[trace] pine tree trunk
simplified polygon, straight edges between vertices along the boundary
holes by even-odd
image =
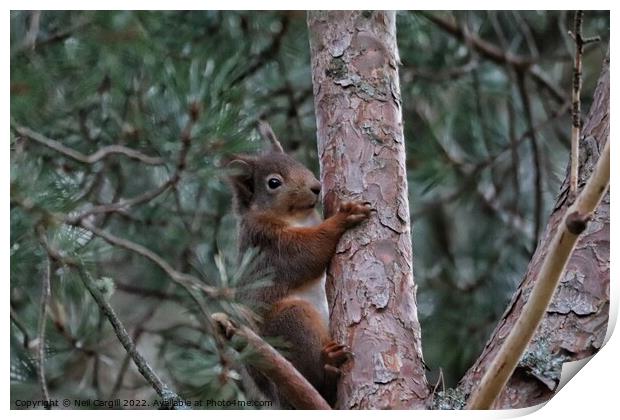
[[[344,235],[328,272],[327,290],[331,316],[331,330],[335,339],[350,346],[355,355],[352,362],[346,364],[338,387],[338,407],[344,409],[425,408],[428,397],[428,389],[424,371],[412,269],[412,255],[406,168],[398,73],[399,60],[395,32],[395,12],[335,11],[331,12],[309,12],[308,19],[319,154],[326,215],[332,214],[339,200],[360,200],[370,202],[375,211],[370,220]]]
[[[580,238],[549,309],[519,365],[506,387],[495,403],[495,408],[516,408],[532,406],[548,400],[552,397],[558,385],[562,363],[582,359],[596,353],[601,346],[605,336],[608,321],[610,268],[609,193],[607,193]],[[554,233],[569,205],[569,171],[564,181],[546,229],[531,261],[526,275],[509,306],[477,361],[462,379],[460,386],[468,393],[477,385],[523,308]],[[609,58],[604,63],[589,115],[583,126],[580,147],[579,190],[584,186],[597,161],[600,151],[609,139]]]

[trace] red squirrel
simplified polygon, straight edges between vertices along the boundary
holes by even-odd
[[[240,301],[257,308],[257,312],[261,320],[257,328],[260,335],[267,338],[279,337],[289,345],[289,350],[285,355],[294,366],[322,395],[332,406],[335,401],[337,380],[340,373],[339,367],[345,362],[350,354],[348,347],[334,341],[329,334],[327,301],[325,291],[325,271],[336,250],[337,243],[344,232],[368,218],[370,213],[369,205],[359,202],[343,202],[335,214],[323,221],[316,208],[322,187],[311,171],[285,153],[269,124],[260,121],[259,132],[271,145],[271,150],[258,155],[236,155],[229,161],[228,167],[233,171],[229,177],[232,188],[239,233],[238,241],[240,257],[252,247],[258,250],[258,259],[246,283],[250,283],[266,273],[271,273],[271,281],[262,286],[242,288]],[[250,367],[249,372],[257,386],[264,395],[283,407],[289,406],[279,393],[275,384]]]

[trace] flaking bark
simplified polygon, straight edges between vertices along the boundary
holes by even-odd
[[[425,408],[429,392],[425,376],[412,270],[412,253],[404,143],[398,73],[399,60],[396,43],[395,13],[376,11],[335,11],[331,12],[310,12],[308,18],[321,179],[326,216],[333,214],[338,201],[355,199],[369,202],[376,211],[368,222],[344,235],[328,271],[327,290],[331,319],[331,330],[335,339],[350,346],[355,355],[352,361],[344,366],[338,390],[338,408]]]

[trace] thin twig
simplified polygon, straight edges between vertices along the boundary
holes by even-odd
[[[434,69],[423,68],[409,64],[403,63],[402,72],[404,80],[411,80],[414,78],[420,78],[430,80],[435,82],[450,81],[456,80],[470,73],[479,67],[480,63],[473,54],[465,64],[452,66],[440,70]]]
[[[507,100],[508,122],[508,126],[512,164],[512,170],[511,168],[512,175],[511,179],[513,187],[513,200],[512,207],[515,214],[519,214],[520,190],[519,174],[520,164],[520,160],[518,148],[516,142],[516,136],[515,111],[513,103],[511,100]]]
[[[572,118],[571,141],[571,158],[569,182],[569,192],[573,200],[577,193],[577,188],[579,164],[579,146],[581,123],[581,104],[580,99],[582,84],[582,58],[584,50],[584,46],[589,43],[599,41],[599,37],[584,39],[582,35],[583,18],[584,10],[579,10],[575,12],[574,23],[574,32],[569,33],[574,41],[575,45],[575,49],[572,86]]]
[[[517,140],[514,105],[512,99],[508,97],[507,102],[508,137],[510,144],[511,158],[512,162],[511,171],[511,176],[513,191],[511,204],[513,213],[519,217],[520,187],[519,179],[520,161]],[[509,49],[510,45],[499,21],[497,12],[488,12],[488,16],[490,20],[502,48]],[[509,64],[505,64],[506,72],[512,84],[516,84],[516,71]]]
[[[128,354],[126,354],[122,362],[118,372],[117,377],[115,381],[111,391],[108,397],[108,400],[114,400],[123,386],[125,375],[129,367],[129,364],[131,360],[131,356]],[[136,346],[141,336],[141,334],[138,335],[134,334],[133,339]]]
[[[566,212],[553,237],[534,284],[532,291],[515,324],[468,402],[467,409],[490,409],[496,398],[501,393],[531,340],[545,314],[580,234],[585,230],[588,221],[606,192],[609,184],[610,158],[609,138],[590,178],[574,203]]]
[[[522,73],[517,73],[517,80],[518,90],[520,95],[527,124],[529,129],[530,147],[531,147],[534,184],[535,197],[534,198],[534,229],[533,242],[531,252],[533,253],[537,246],[540,234],[542,219],[543,193],[542,178],[542,167],[537,136],[537,132],[535,129],[529,96],[525,84],[525,80]]]
[[[572,91],[572,118],[571,141],[571,158],[569,182],[569,193],[574,197],[577,191],[579,160],[579,142],[581,122],[581,109],[580,98],[582,83],[582,60],[583,50],[582,25],[583,11],[579,10],[575,12],[574,23],[574,30],[575,52],[573,72]]]
[[[101,356],[95,352],[93,356],[93,363],[92,384],[95,394],[98,399],[102,399],[101,395],[102,396],[99,378],[101,367]],[[101,337],[104,323],[104,319],[101,313],[99,313],[98,316],[96,331],[96,336]]]
[[[45,136],[26,127],[16,125],[12,124],[13,129],[22,136],[29,138],[76,161],[87,164],[93,164],[105,158],[110,155],[117,154],[123,155],[131,159],[136,160],[148,165],[163,165],[164,161],[160,158],[146,155],[136,150],[120,145],[113,145],[105,146],[90,155],[86,155],[76,150],[66,146],[59,142]]]
[[[43,274],[41,285],[40,310],[38,325],[38,336],[39,342],[37,355],[38,357],[38,373],[39,383],[44,401],[48,401],[50,400],[45,373],[45,353],[46,341],[45,334],[47,319],[48,308],[51,292],[51,267],[52,263],[51,258],[47,254],[44,276]],[[40,237],[43,237],[42,229],[38,229]],[[51,409],[51,404],[45,406],[46,409]]]
[[[148,289],[133,285],[116,281],[116,289],[125,293],[136,295],[149,298],[154,298],[158,300],[168,300],[176,302],[181,302],[181,296],[171,293],[166,292],[158,289]]]
[[[276,350],[250,329],[245,326],[236,326],[225,313],[217,313],[212,316],[228,338],[236,336],[242,340],[241,346],[249,345],[259,356],[260,362],[253,364],[254,367],[277,384],[279,391],[289,403],[298,409],[314,409],[329,410],[330,406],[319,393],[295,367]]]

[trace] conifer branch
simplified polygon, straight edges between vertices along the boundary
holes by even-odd
[[[585,229],[589,219],[607,190],[609,183],[610,159],[609,138],[590,178],[576,200],[566,212],[555,234],[546,254],[530,295],[513,328],[469,400],[467,409],[490,409],[495,400],[504,388],[546,312],[579,236]]]

